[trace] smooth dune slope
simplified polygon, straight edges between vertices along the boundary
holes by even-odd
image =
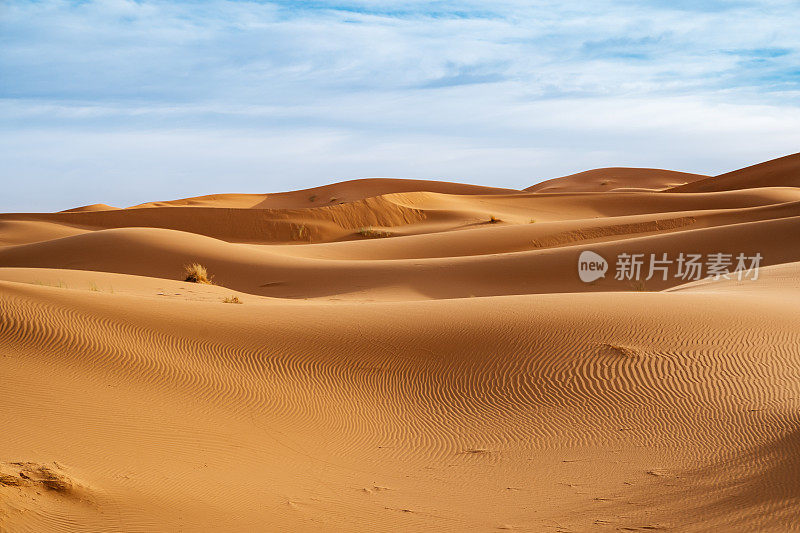
[[[388,194],[336,205],[301,209],[265,209],[214,207],[151,207],[104,211],[0,214],[0,223],[26,224],[32,229],[38,226],[54,229],[61,227],[64,234],[117,228],[162,228],[205,235],[230,242],[261,244],[291,243],[295,244],[316,243],[447,232],[458,230],[586,219],[609,219],[631,215],[674,217],[670,213],[707,212],[715,210],[778,206],[800,201],[800,191],[792,187],[773,187],[709,194],[681,194],[652,192],[570,193],[545,194],[525,193],[486,195],[449,195],[423,192]],[[1,238],[20,244],[26,242],[20,232],[9,231]],[[34,237],[27,242],[41,241]]]
[[[750,188],[771,187],[800,187],[800,152],[716,176],[696,181],[680,186],[672,188],[670,192],[712,192]]]
[[[617,167],[595,169],[544,181],[524,189],[530,192],[605,192],[615,190],[663,190],[694,182],[709,177],[703,175],[658,169],[642,168]]]
[[[92,205],[87,205],[69,209],[62,211],[65,212],[80,212],[99,211],[103,211],[119,209],[105,204],[90,204]]]
[[[404,192],[434,192],[459,195],[516,193],[516,190],[436,181],[387,178],[369,178],[367,179],[351,180],[302,190],[279,193],[263,194],[219,194],[169,201],[145,203],[134,207],[196,206],[227,207],[265,209],[293,209],[350,203],[371,197]]]
[[[663,186],[692,178],[664,171],[628,168],[630,176],[597,190],[597,171],[558,179],[534,192],[407,180],[360,180],[278,195],[218,195],[118,209],[95,205],[61,213],[0,214],[0,428],[0,531],[116,531],[790,531],[800,529],[800,258],[800,191],[791,180],[764,181],[764,169],[724,190],[693,192]],[[696,280],[676,275],[616,279],[616,261],[624,254],[676,258],[681,254],[761,256],[759,271]],[[591,250],[609,262],[605,276],[586,284],[578,276],[578,257]],[[214,284],[184,282],[183,267],[195,261],[207,267]]]

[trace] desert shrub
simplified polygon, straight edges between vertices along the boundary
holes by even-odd
[[[207,269],[202,265],[198,263],[192,263],[184,267],[186,277],[185,277],[184,281],[195,283],[212,284],[212,279],[208,274]]]

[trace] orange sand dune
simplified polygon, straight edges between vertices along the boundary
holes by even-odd
[[[66,213],[71,212],[80,212],[101,211],[119,209],[105,204],[92,204],[61,211]]]
[[[62,226],[64,232],[134,227],[164,228],[204,235],[231,242],[267,244],[282,243],[314,243],[431,233],[455,230],[569,220],[723,209],[735,209],[784,204],[800,200],[800,192],[795,188],[762,188],[711,194],[680,194],[645,191],[638,192],[537,194],[527,193],[484,195],[450,195],[422,192],[380,195],[344,204],[301,209],[265,209],[209,207],[151,207],[120,210],[77,212],[0,214],[0,222],[47,222],[53,227]],[[10,232],[6,239],[24,243],[24,236]]]
[[[800,249],[793,244],[800,230],[800,188],[791,178],[792,156],[714,178],[645,169],[603,169],[552,180],[522,191],[409,180],[357,180],[291,193],[260,195],[217,195],[117,209],[93,206],[64,212],[0,214],[0,368],[4,395],[0,411],[0,530],[5,531],[783,531],[798,530],[800,482]],[[670,272],[666,279],[614,279],[622,254],[676,258],[681,254],[762,256],[757,276],[687,279]],[[585,284],[578,275],[578,259],[590,250],[609,263],[605,276]],[[184,282],[184,266],[197,261],[209,269],[213,284]]]
[[[144,203],[133,208],[174,206],[175,207],[196,206],[271,209],[296,209],[341,204],[387,194],[419,191],[461,195],[474,194],[500,194],[517,191],[506,189],[446,182],[387,178],[370,178],[342,182],[308,189],[281,193],[263,194],[219,194],[169,201]]]
[[[531,192],[606,192],[614,190],[663,190],[704,179],[708,177],[703,175],[649,168],[636,168],[617,167],[595,169],[541,182],[524,190]]]
[[[697,181],[673,188],[670,192],[711,192],[762,187],[800,187],[800,152],[727,173]]]

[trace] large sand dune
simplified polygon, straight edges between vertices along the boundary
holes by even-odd
[[[684,185],[672,188],[676,192],[709,192],[764,187],[800,187],[800,154],[793,154],[773,160],[716,176],[690,182]]]
[[[0,426],[0,531],[783,531],[800,529],[800,251],[800,177],[796,155],[715,177],[647,169],[600,169],[546,182],[523,191],[414,180],[357,180],[296,192],[258,195],[224,194],[121,208],[97,205],[55,213],[0,214]],[[762,255],[758,279],[615,279],[615,259],[623,253],[676,257],[682,254]],[[610,262],[605,277],[587,284],[578,279],[578,256],[590,249]],[[214,275],[214,285],[183,282],[183,266],[199,261]]]
[[[605,192],[615,190],[663,190],[683,185],[707,178],[709,176],[658,169],[618,167],[597,169],[582,172],[559,178],[543,181],[524,190],[532,192]]]

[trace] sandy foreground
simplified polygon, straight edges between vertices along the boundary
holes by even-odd
[[[119,208],[96,204],[63,212],[0,214],[0,531],[43,531],[788,531],[800,525],[800,154],[714,177],[650,169],[599,169],[545,182],[523,191],[413,180],[359,180],[275,195],[225,194]],[[666,279],[614,279],[619,254],[677,258],[681,253],[762,255],[757,279],[683,279],[672,265]],[[606,276],[586,284],[578,277],[578,257],[588,249],[609,261]],[[194,261],[207,267],[214,285],[183,282],[183,266]]]

